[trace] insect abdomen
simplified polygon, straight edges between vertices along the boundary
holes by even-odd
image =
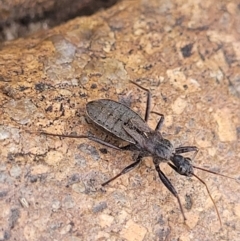
[[[116,102],[112,100],[105,99],[101,99],[99,100],[91,101],[87,103],[86,107],[88,116],[91,120],[111,133],[120,138],[131,143],[135,143],[135,140],[130,136],[126,133],[122,126],[127,123],[130,119],[135,118],[133,119],[139,118],[144,122],[140,116],[136,113],[126,106],[120,103]]]

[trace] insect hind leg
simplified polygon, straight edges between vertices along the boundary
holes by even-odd
[[[57,134],[45,132],[40,132],[38,133],[50,136],[54,136],[66,138],[71,138],[84,139],[88,139],[95,142],[106,146],[117,150],[122,150],[122,148],[118,147],[107,142],[103,140],[102,140],[99,138],[92,135],[71,135],[61,134]]]

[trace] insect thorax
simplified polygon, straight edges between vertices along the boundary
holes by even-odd
[[[163,158],[161,159],[166,159],[166,161],[170,159],[170,157],[172,154],[174,150],[174,148],[170,141],[166,139],[162,138],[162,139],[157,141],[155,145],[155,151],[156,157]]]

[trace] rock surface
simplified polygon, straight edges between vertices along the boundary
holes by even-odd
[[[92,16],[77,18],[51,30],[37,34],[28,38],[5,43],[0,50],[0,186],[0,240],[106,240],[121,241],[174,240],[235,241],[239,240],[240,226],[240,184],[236,181],[196,170],[196,174],[206,182],[217,205],[223,225],[221,227],[214,208],[204,186],[196,179],[182,177],[175,173],[165,164],[161,165],[163,171],[169,177],[179,194],[187,219],[186,226],[183,222],[177,201],[161,183],[150,159],[146,158],[140,167],[111,183],[103,189],[98,186],[116,174],[131,162],[131,153],[118,151],[108,148],[102,150],[103,146],[84,139],[71,139],[45,136],[35,132],[41,130],[56,133],[92,133],[104,139],[118,143],[89,123],[85,117],[85,106],[88,101],[101,98],[109,98],[115,100],[127,100],[135,111],[143,115],[146,102],[146,94],[128,82],[130,78],[152,91],[152,109],[165,115],[166,123],[162,130],[164,136],[172,141],[176,147],[183,145],[197,145],[200,150],[193,164],[236,178],[240,178],[240,36],[240,8],[234,1],[222,2],[211,0],[206,3],[199,1],[123,1],[109,9]],[[158,119],[153,113],[148,123],[153,129]],[[192,157],[191,153],[186,155]]]

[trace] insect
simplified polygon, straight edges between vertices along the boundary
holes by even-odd
[[[63,135],[44,132],[40,132],[40,134],[63,137],[76,138],[86,138],[93,141],[114,149],[119,150],[131,151],[136,153],[134,161],[126,167],[118,174],[102,184],[103,187],[122,175],[127,173],[139,165],[142,159],[149,156],[152,157],[154,165],[160,179],[167,189],[174,195],[178,202],[184,221],[186,220],[182,205],[178,193],[170,181],[165,175],[160,168],[160,164],[164,162],[168,164],[172,169],[181,175],[188,176],[195,176],[198,180],[204,184],[213,203],[221,225],[221,221],[219,213],[215,203],[205,182],[194,173],[193,168],[195,168],[226,177],[229,177],[224,175],[192,165],[191,158],[182,156],[181,154],[189,152],[194,152],[194,159],[199,149],[195,146],[185,146],[174,148],[170,141],[163,137],[160,131],[164,121],[164,115],[153,111],[150,112],[151,98],[151,94],[149,90],[134,82],[129,81],[147,93],[147,100],[144,120],[140,115],[139,115],[128,107],[116,101],[108,99],[100,99],[88,102],[86,106],[86,112],[89,118],[96,124],[115,136],[124,141],[128,142],[127,146],[119,147],[111,144],[93,135]],[[154,130],[151,129],[147,124],[150,113],[153,113],[160,116],[160,118]]]

